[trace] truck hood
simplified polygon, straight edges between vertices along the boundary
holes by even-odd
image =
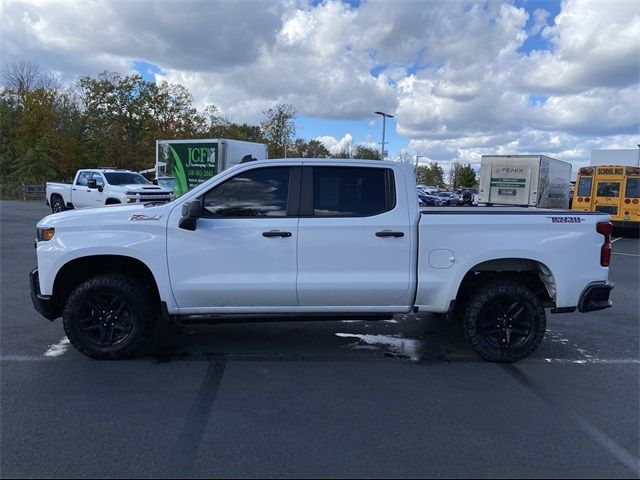
[[[173,208],[174,204],[165,204],[145,207],[142,203],[133,205],[112,205],[103,207],[95,208],[74,209],[46,216],[37,223],[37,227],[51,227],[80,226],[84,225],[88,228],[98,228],[102,225],[112,225],[117,224],[128,225],[136,223],[153,223],[166,221],[169,211]]]

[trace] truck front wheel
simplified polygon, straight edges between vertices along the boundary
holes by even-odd
[[[87,356],[99,359],[110,359],[125,358],[136,354],[152,335],[156,318],[151,295],[136,279],[122,274],[103,274],[87,280],[74,289],[66,302],[63,313],[63,323],[67,337],[76,349]]]
[[[463,329],[466,338],[476,352],[485,360],[495,362],[514,362],[529,356],[540,344],[545,334],[546,318],[543,304],[530,289],[518,283],[506,281],[494,281],[476,289],[472,292],[464,310]]]

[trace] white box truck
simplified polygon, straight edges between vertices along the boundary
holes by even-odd
[[[183,140],[156,140],[156,155],[155,172],[157,183],[161,186],[172,189],[174,194],[179,196],[194,188],[215,175],[233,166],[241,163],[244,158],[263,160],[268,158],[268,145],[260,143],[225,139],[187,139]]]
[[[483,155],[481,161],[479,199],[479,205],[507,205],[565,209],[569,207],[571,174],[572,166],[566,162],[542,155]]]

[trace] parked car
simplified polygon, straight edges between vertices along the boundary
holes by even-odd
[[[139,203],[154,201],[168,202],[175,197],[170,189],[154,185],[138,172],[114,168],[78,169],[73,184],[46,182],[46,204],[50,206],[53,213],[57,213],[68,209],[105,206],[105,205]]]
[[[421,194],[419,192],[418,196],[420,204],[421,207],[432,206],[440,206],[444,205],[444,202],[439,197],[431,195]]]
[[[438,191],[438,187],[431,187],[421,185],[417,187],[419,191],[420,191],[424,194],[429,195],[437,195]]]
[[[35,309],[50,320],[62,316],[66,337],[78,351],[101,360],[135,355],[148,342],[159,317],[170,323],[218,321],[226,315],[234,320],[290,316],[334,319],[357,315],[377,317],[418,312],[446,313],[462,322],[464,334],[477,354],[488,361],[513,362],[532,354],[545,336],[546,308],[555,313],[599,310],[612,306],[609,297],[613,284],[608,281],[612,227],[607,213],[508,208],[418,210],[413,167],[395,162],[327,159],[255,160],[230,168],[169,203],[75,210],[53,214],[38,222],[36,248],[38,267],[30,273],[31,296]]]
[[[442,191],[438,192],[437,196],[442,200],[444,205],[452,206],[456,206],[462,203],[462,200],[460,196],[454,192]]]

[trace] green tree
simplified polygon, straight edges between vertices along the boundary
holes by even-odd
[[[459,187],[474,188],[478,186],[477,176],[475,171],[470,164],[466,164],[460,168],[457,175],[458,185]]]
[[[293,142],[291,149],[288,153],[288,157],[307,158],[329,158],[331,155],[327,148],[322,143],[317,140],[313,139],[307,142],[299,138]]]
[[[363,145],[357,145],[353,152],[353,159],[367,159],[380,160],[380,151],[367,147]]]
[[[444,187],[445,184],[444,179],[444,169],[436,162],[429,162],[429,165],[419,165],[416,174],[417,183],[420,184],[430,186],[436,186],[440,188]]]
[[[292,144],[295,133],[295,124],[294,119],[296,114],[296,110],[292,105],[286,104],[280,104],[263,112],[264,118],[260,126],[264,137],[267,141],[269,146],[269,154],[270,158],[280,158],[286,156],[286,150]]]

